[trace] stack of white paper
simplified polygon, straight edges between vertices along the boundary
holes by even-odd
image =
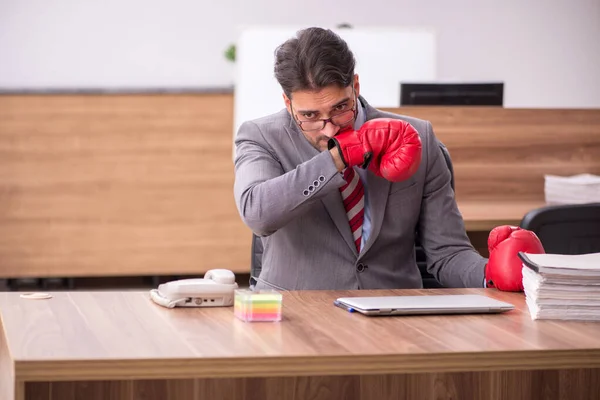
[[[520,253],[519,255],[523,261],[523,281],[526,300],[532,319],[552,319],[600,321],[600,253],[594,253],[579,255],[538,254]]]
[[[589,174],[581,174],[568,177],[549,175],[545,175],[545,198],[547,203],[552,204],[578,204],[600,202],[600,176]]]

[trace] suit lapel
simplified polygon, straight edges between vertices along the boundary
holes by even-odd
[[[355,256],[358,255],[349,223],[340,193],[337,191],[329,194],[329,195],[322,199],[322,201],[331,217],[333,221],[344,240]]]
[[[387,203],[391,183],[383,178],[377,176],[373,173],[369,171],[367,175],[368,198],[371,220],[371,230],[367,241],[361,251],[361,255],[367,252],[373,244],[380,232],[382,225]]]
[[[369,206],[371,218],[371,229],[368,240],[360,253],[365,254],[372,246],[379,234],[382,226],[389,194],[391,183],[383,178],[377,176],[373,173],[369,171],[367,175],[367,181],[369,201]],[[382,117],[381,112],[369,105],[367,101],[362,97],[359,98],[366,111],[366,121]]]
[[[334,191],[321,200],[330,216],[347,245],[355,255],[358,255],[349,224],[341,196],[340,191]],[[285,128],[292,144],[295,148],[298,155],[297,165],[298,165],[318,155],[319,151],[312,146],[304,136],[290,116],[290,123]]]

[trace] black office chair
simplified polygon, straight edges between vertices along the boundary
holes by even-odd
[[[555,205],[543,207],[530,211],[524,216],[520,224],[521,228],[533,231],[539,238],[547,253],[573,255],[600,252],[600,203],[587,203],[589,204]]]
[[[250,286],[254,286],[262,268],[262,263],[263,247],[262,242],[259,237],[254,234],[252,235],[251,254],[251,263]],[[421,274],[424,288],[440,288],[444,287],[427,271],[427,266],[425,253],[417,238],[415,244],[416,257],[417,265]],[[453,165],[447,148],[440,142],[440,147],[445,160],[451,175],[451,186],[454,191],[455,189],[455,183]]]
[[[257,235],[253,234],[252,236],[251,251],[251,270],[249,283],[252,288],[257,282],[256,278],[259,276],[262,269],[262,265],[263,245],[261,239]]]

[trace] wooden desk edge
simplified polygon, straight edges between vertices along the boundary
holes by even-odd
[[[127,360],[51,361],[15,361],[15,377],[18,382],[35,381],[111,380],[134,379],[230,378],[249,377],[317,376],[382,374],[491,371],[508,370],[537,370],[591,368],[600,368],[600,349],[579,349],[575,350],[553,350],[507,351],[471,353],[445,353],[402,355],[358,355],[311,357],[277,357],[212,359],[208,358]]]

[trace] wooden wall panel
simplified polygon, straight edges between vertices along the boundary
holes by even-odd
[[[249,270],[251,232],[241,222],[234,203],[232,150],[233,100],[231,95],[164,95],[150,96],[84,95],[80,96],[0,96],[0,276],[11,275],[5,270],[18,271],[19,276],[82,276],[199,274],[211,268],[227,268],[240,273]]]
[[[455,169],[457,200],[544,200],[544,174],[571,175],[581,173],[600,174],[600,110],[507,109],[495,107],[406,107],[386,110],[431,121],[436,135],[448,147]]]
[[[233,166],[232,157],[233,97],[230,93],[192,95],[0,95],[0,277],[156,275],[200,274],[211,268],[227,268],[239,273],[248,273],[250,260],[250,231],[240,220],[233,198]],[[455,167],[458,200],[543,201],[543,173],[570,174],[585,172],[600,174],[600,110],[522,110],[494,108],[411,107],[391,110],[432,121],[436,134],[449,148]]]

